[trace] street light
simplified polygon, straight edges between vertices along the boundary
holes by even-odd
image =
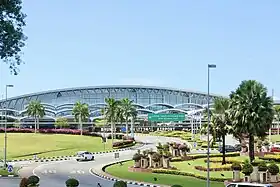
[[[8,98],[8,93],[7,95],[8,91],[8,87],[9,88],[15,87],[12,85],[6,85],[6,92],[5,107],[5,129],[4,144],[4,167],[6,167],[7,157],[7,114],[8,100],[7,102]]]
[[[210,90],[210,71],[211,67],[212,69],[216,68],[216,65],[214,64],[208,64],[208,85],[207,102],[207,113],[208,117],[207,132],[207,139],[208,143],[207,148],[207,187],[210,187],[210,158],[209,160],[210,156],[210,127],[209,129],[210,123],[210,103],[209,105],[210,99],[210,95],[209,97],[210,93],[209,94]]]

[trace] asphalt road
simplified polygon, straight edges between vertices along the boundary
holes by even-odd
[[[91,168],[96,169],[101,168],[100,166],[110,163],[115,161],[114,153],[106,153],[108,154],[95,155],[95,161],[85,162],[78,162],[74,160],[70,160],[43,164],[39,163],[33,163],[27,162],[19,163],[25,165],[21,171],[21,175],[28,177],[29,176],[34,174],[40,177],[40,186],[43,187],[47,186],[58,187],[65,186],[65,181],[69,178],[74,178],[78,179],[80,183],[80,187],[90,187],[97,186],[97,183],[99,183],[104,187],[109,187],[113,186],[114,181],[109,181],[98,177],[92,174],[90,171]],[[166,137],[142,136],[137,136],[136,140],[146,143],[146,145],[140,148],[141,150],[150,149],[155,149],[155,147],[159,142],[163,143],[170,142],[182,142],[182,140],[176,138]],[[0,186],[9,187],[14,187],[19,185],[19,180],[15,179],[0,179]],[[132,159],[133,154],[138,150],[130,150],[124,151],[119,153],[120,158],[118,160]],[[136,185],[127,185],[130,187],[136,187]]]

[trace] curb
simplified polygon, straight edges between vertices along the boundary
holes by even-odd
[[[0,178],[21,178],[17,175],[0,175]]]
[[[114,178],[109,177],[104,175],[99,174],[95,172],[94,172],[91,170],[92,173],[97,176],[107,180],[114,181],[123,181],[127,183],[127,184],[131,184],[141,186],[156,187],[162,187],[158,185],[152,185],[144,183],[141,183],[133,181],[121,180]]]
[[[8,162],[14,162],[27,161],[44,162],[56,161],[69,160],[77,155],[71,155],[69,156],[64,156],[50,157],[46,157],[35,159],[20,159],[12,160],[8,160]],[[96,152],[92,152],[93,155],[102,154],[117,152],[120,152],[142,147],[145,144],[138,142],[141,145],[135,146],[135,145],[131,147],[128,148],[118,149],[107,151]]]

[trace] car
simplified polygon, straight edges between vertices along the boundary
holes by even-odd
[[[77,153],[76,160],[79,161],[89,161],[94,160],[94,155],[91,153],[87,151],[80,151]]]
[[[271,184],[266,184],[252,183],[248,183],[243,182],[239,183],[231,183],[225,186],[228,187],[273,187],[273,185]]]
[[[225,145],[225,152],[236,152],[237,151],[234,146],[230,145]],[[223,152],[223,147],[221,146],[218,151],[221,153]]]
[[[242,148],[241,144],[235,144],[234,146],[235,150],[240,152],[242,149]]]
[[[273,146],[270,151],[273,152],[280,152],[280,147],[278,146]]]

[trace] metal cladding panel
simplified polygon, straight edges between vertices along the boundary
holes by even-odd
[[[203,93],[180,90],[156,87],[134,86],[101,86],[99,87],[94,87],[74,88],[57,90],[44,92],[25,95],[12,98],[8,99],[9,108],[14,109],[20,111],[24,110],[30,101],[35,100],[41,101],[46,107],[54,116],[57,114],[61,115],[66,108],[67,112],[75,102],[79,101],[89,104],[91,112],[97,109],[94,105],[98,105],[98,109],[104,107],[105,98],[112,97],[116,99],[128,98],[134,102],[138,109],[144,109],[138,112],[150,113],[151,108],[154,112],[164,110],[165,111],[169,109],[176,112],[175,106],[186,103],[193,103],[198,105],[202,105],[207,103],[207,95]],[[210,95],[210,101],[212,102],[214,98],[219,96],[214,95]],[[0,101],[0,106],[4,104],[4,100]]]

